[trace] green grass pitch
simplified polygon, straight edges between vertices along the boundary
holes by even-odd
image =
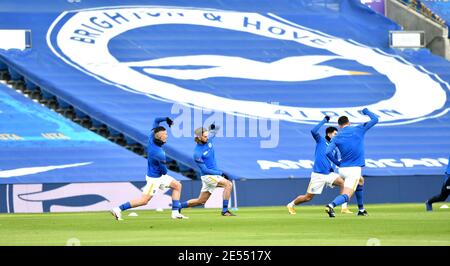
[[[340,208],[336,208],[337,218],[329,219],[322,206],[297,206],[297,215],[289,215],[284,206],[272,207],[241,207],[236,213],[237,217],[221,217],[220,210],[197,208],[183,210],[183,214],[190,216],[189,220],[170,220],[170,209],[162,212],[150,211],[136,211],[139,217],[130,217],[124,212],[124,221],[117,222],[109,212],[25,214],[0,214],[0,245],[66,245],[68,240],[75,238],[79,240],[81,245],[153,245],[157,246],[188,245],[216,246],[229,245],[259,246],[296,245],[367,245],[369,238],[383,246],[390,245],[450,245],[450,209],[438,209],[443,204],[435,204],[433,212],[425,212],[424,204],[382,204],[365,206],[371,216],[359,217],[354,214],[340,214]],[[355,206],[351,206],[353,211],[355,211]]]

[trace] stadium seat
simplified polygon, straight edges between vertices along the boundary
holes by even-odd
[[[107,136],[108,140],[115,142],[120,145],[123,146],[127,145],[126,144],[126,141],[123,134],[120,132],[108,126],[108,128],[107,126],[109,134],[108,138]]]
[[[109,132],[107,126],[101,122],[95,119],[91,118],[92,124],[92,125],[89,129],[104,137],[108,137],[109,136]]]
[[[92,127],[92,122],[89,116],[85,113],[80,110],[75,108],[74,110],[75,114],[75,116],[73,120],[74,122],[78,123],[83,126],[83,127],[88,128]]]
[[[73,120],[75,117],[75,113],[73,107],[73,106],[59,98],[57,98],[58,106],[57,110],[56,108],[56,112],[57,112],[68,118]]]
[[[22,90],[24,89],[23,76],[21,76],[19,72],[18,72],[13,68],[8,66],[9,78],[7,81],[8,84],[13,86],[15,89]]]

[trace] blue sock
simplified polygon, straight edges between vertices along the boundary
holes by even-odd
[[[222,212],[224,212],[228,211],[228,206],[229,200],[223,200],[223,205]]]
[[[187,202],[182,202],[181,204],[181,208],[188,208],[188,202],[186,201]]]
[[[348,195],[344,194],[337,196],[332,202],[331,204],[333,208],[342,204],[345,202],[348,202],[349,198]]]
[[[172,200],[172,210],[179,210],[181,207],[180,201],[178,200]]]
[[[356,189],[355,194],[357,201],[359,210],[364,210],[363,199],[364,195],[363,190],[363,186],[359,185],[358,185]]]
[[[128,209],[132,208],[130,202],[127,202],[123,204],[118,207],[122,210],[120,211],[124,211]]]

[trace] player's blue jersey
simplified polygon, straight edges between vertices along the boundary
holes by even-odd
[[[365,166],[364,145],[364,137],[366,132],[378,122],[378,118],[374,114],[367,110],[367,114],[371,119],[370,121],[362,125],[354,126],[348,126],[341,129],[338,133],[332,140],[326,151],[328,158],[334,163],[340,167],[361,167]],[[341,160],[337,161],[333,156],[333,152],[336,147],[338,148],[341,156]]]
[[[216,163],[213,142],[215,132],[210,130],[210,136],[207,143],[203,144],[197,144],[194,150],[194,154],[193,158],[200,169],[201,175],[222,175],[223,172],[218,168]]]
[[[165,153],[161,146],[160,146],[154,142],[154,135],[153,130],[149,137],[148,148],[147,146],[148,154],[148,165],[147,176],[154,178],[162,177],[160,176],[167,174],[166,159]],[[160,122],[166,121],[166,118],[156,118],[153,124],[153,128],[158,127]]]
[[[329,141],[325,137],[321,136],[318,132],[321,126],[326,123],[326,120],[324,119],[317,125],[311,130],[311,133],[316,142],[315,155],[315,159],[314,163],[313,172],[323,174],[328,174],[335,171],[335,165],[331,163],[331,161],[327,158],[326,153],[327,146],[329,145]],[[336,150],[334,150],[334,155],[335,159],[338,159],[338,155]]]
[[[450,175],[450,156],[449,156],[447,169],[446,170],[446,174]]]

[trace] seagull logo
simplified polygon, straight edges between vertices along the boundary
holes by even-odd
[[[182,80],[198,80],[217,77],[240,78],[258,80],[263,80],[293,82],[316,80],[335,76],[358,75],[367,75],[370,73],[338,69],[334,67],[318,64],[335,59],[346,59],[338,56],[296,56],[284,58],[276,61],[267,63],[238,57],[215,55],[198,55],[194,56],[171,57],[145,61],[124,63],[130,67],[142,67],[145,72],[149,74],[169,77]],[[175,69],[178,67],[185,67],[187,66],[204,67],[200,69]],[[167,68],[172,66],[172,70]]]
[[[46,166],[32,167],[20,168],[0,171],[0,178],[7,178],[21,176],[36,174],[50,171],[58,169],[62,169],[76,167],[92,164],[92,162],[85,162],[81,163],[70,164],[60,165],[54,165]]]
[[[379,126],[401,125],[441,116],[450,111],[446,93],[450,85],[437,75],[394,54],[390,54],[376,47],[370,47],[352,40],[333,36],[315,29],[309,28],[271,13],[258,13],[187,7],[144,6],[116,6],[67,11],[59,15],[48,30],[47,41],[49,47],[55,55],[68,64],[108,85],[113,85],[125,91],[169,103],[176,103],[192,108],[215,110],[237,116],[281,120],[298,123],[314,124],[323,119],[324,113],[333,113],[335,118],[341,115],[351,115],[354,123],[364,123],[368,118],[360,112],[364,107],[373,110],[379,117]],[[283,94],[280,101],[268,102],[269,96],[247,94],[241,98],[234,94],[234,88],[258,90],[258,86],[264,82],[267,90],[290,90],[294,82],[304,82],[306,86],[309,81],[320,81],[320,86],[329,91],[331,96],[337,89],[358,94],[354,89],[378,91],[379,87],[386,91],[382,96],[362,99],[356,95],[344,100],[340,106],[334,107],[319,101],[309,102],[300,97],[285,99]],[[133,51],[125,51],[117,46],[117,40],[132,38],[141,39],[142,31],[148,31],[161,36],[161,43],[155,42],[154,48],[145,49],[137,44]],[[169,37],[179,33],[180,29],[186,29],[186,33],[193,42],[184,41],[172,42],[180,39]],[[249,41],[255,45],[253,49],[248,49],[235,40]],[[166,41],[170,42],[169,48],[159,52],[157,47]],[[108,14],[116,14],[124,19],[122,23],[115,22]],[[112,26],[106,28],[92,22],[94,18]],[[277,49],[265,48],[265,41],[276,44]],[[343,61],[339,69],[333,60]],[[174,25],[184,25],[179,29]],[[225,87],[227,92],[220,90]]]

